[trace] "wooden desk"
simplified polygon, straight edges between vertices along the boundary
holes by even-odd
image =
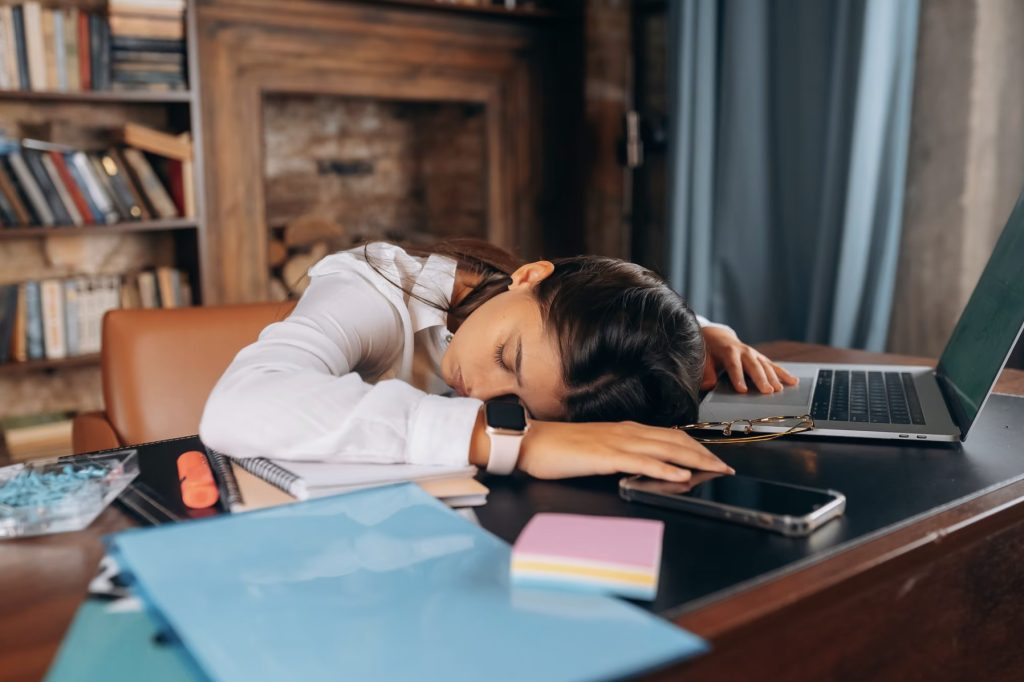
[[[878,537],[816,564],[762,583],[677,616],[675,622],[711,640],[715,650],[709,655],[655,675],[651,679],[723,680],[742,679],[873,679],[903,676],[915,679],[1017,679],[1024,668],[1024,646],[1019,642],[1024,626],[1024,482],[1004,486]],[[0,680],[38,680],[44,675],[103,553],[101,536],[135,525],[119,509],[110,508],[85,532],[0,543]],[[881,355],[780,341],[760,347],[772,357],[797,361],[871,362],[920,362],[919,358]],[[1024,396],[1024,372],[1005,371],[996,391]]]
[[[897,679],[1024,680],[1024,506],[1024,481],[1015,482],[876,538],[822,562],[763,583],[673,619],[678,624],[712,641],[713,653],[649,678],[653,679],[716,680],[860,680]],[[772,358],[795,361],[919,363],[921,358],[877,354],[787,342],[776,342],[759,347]],[[1005,369],[995,391],[1024,396],[1024,372]]]

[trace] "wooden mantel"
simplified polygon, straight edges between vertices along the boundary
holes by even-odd
[[[265,212],[262,105],[265,95],[289,93],[378,98],[389,100],[471,102],[485,107],[487,235],[491,241],[529,255],[572,251],[582,241],[575,165],[582,89],[575,27],[578,18],[566,14],[531,20],[485,13],[439,11],[426,4],[379,3],[305,0],[201,0],[196,7],[196,29],[204,140],[207,224],[204,265],[207,299],[211,303],[260,301],[267,298],[267,228]]]

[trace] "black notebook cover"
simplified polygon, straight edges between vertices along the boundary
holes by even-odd
[[[224,493],[214,506],[204,509],[192,509],[185,506],[182,500],[177,467],[177,457],[189,451],[196,450],[205,454],[206,450],[198,436],[190,436],[101,452],[114,452],[134,448],[138,449],[139,475],[116,500],[118,504],[144,525],[154,525],[220,515],[227,510]],[[217,478],[216,468],[210,466]]]

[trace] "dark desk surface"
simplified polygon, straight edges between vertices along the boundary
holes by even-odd
[[[1024,425],[1006,419],[1012,407],[1009,398],[997,398],[983,416],[994,444],[1022,454],[1018,459],[991,455],[997,450],[974,445],[896,448],[877,444],[824,444],[808,440],[725,447],[720,454],[742,473],[838,489],[848,496],[847,515],[805,539],[789,539],[738,526],[622,502],[616,496],[617,477],[545,482],[516,477],[487,483],[493,488],[487,506],[477,510],[484,527],[511,541],[535,511],[572,511],[643,516],[666,519],[665,562],[658,599],[650,607],[714,642],[715,652],[682,667],[688,679],[730,679],[729,675],[766,673],[768,660],[780,676],[792,676],[797,665],[806,679],[834,676],[838,665],[849,673],[884,670],[863,652],[879,653],[869,635],[896,636],[876,626],[862,628],[848,638],[849,646],[859,643],[858,669],[840,655],[848,646],[835,638],[812,655],[815,635],[836,637],[830,619],[808,631],[806,624],[858,602],[860,589],[899,580],[893,594],[911,604],[914,584],[926,584],[941,559],[1012,527],[1016,538],[1024,524]],[[119,509],[111,508],[84,532],[0,543],[0,679],[38,680],[47,668],[97,566],[102,551],[101,536],[134,525]],[[770,356],[795,360],[851,362],[906,362],[912,359],[785,342],[762,346]],[[1024,396],[1024,373],[1006,371],[996,390]],[[994,622],[1008,601],[1000,590],[979,579],[996,605],[988,606],[987,616]],[[984,577],[989,569],[975,562],[954,575]],[[799,653],[783,655],[787,641],[800,640]],[[1002,540],[987,551],[995,561],[997,547],[1018,548]],[[851,626],[861,627],[857,618],[844,616]],[[866,608],[859,611],[865,619],[874,613]],[[1009,569],[1022,574],[1016,561]],[[969,609],[966,619],[980,617]]]

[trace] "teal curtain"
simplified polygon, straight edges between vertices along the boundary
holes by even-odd
[[[890,318],[900,235],[917,29],[918,0],[681,0],[669,3],[669,279],[697,311],[733,326],[749,342],[784,338],[883,351]]]

